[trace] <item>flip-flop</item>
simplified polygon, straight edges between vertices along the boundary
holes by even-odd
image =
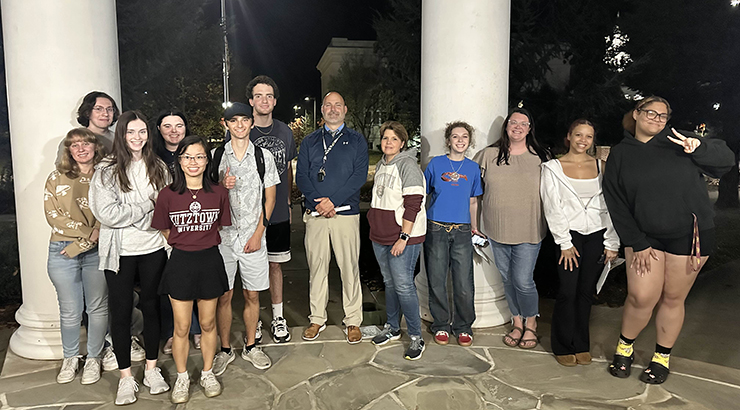
[[[620,378],[626,378],[630,376],[631,372],[631,366],[634,359],[634,350],[632,356],[628,357],[621,355],[615,354],[612,363],[609,365],[608,369],[611,375]]]
[[[517,327],[515,326],[511,331],[504,336],[503,337],[503,343],[508,346],[511,347],[517,347],[524,333],[524,329],[521,327]],[[521,336],[517,339],[509,335],[515,331],[515,330],[519,330]]]
[[[526,349],[532,349],[536,347],[538,345],[539,341],[539,337],[536,331],[530,328],[525,327],[522,336],[518,344],[519,348]],[[524,339],[524,335],[527,331],[531,332],[535,337],[534,339],[530,338],[528,339]],[[528,346],[525,344],[529,342],[534,342],[534,345]]]

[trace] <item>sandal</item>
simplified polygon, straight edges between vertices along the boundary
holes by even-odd
[[[643,382],[649,384],[661,384],[665,382],[669,374],[669,369],[659,363],[651,361],[649,365],[642,373],[639,378]]]
[[[611,375],[620,378],[626,378],[630,376],[631,372],[631,366],[634,360],[634,351],[630,357],[628,357],[616,354],[614,355],[612,363],[609,365],[608,369]]]
[[[523,335],[518,344],[519,348],[526,349],[532,349],[536,347],[539,342],[539,337],[536,331],[530,328],[526,327],[525,326]],[[530,338],[531,339],[524,339],[524,334],[528,331],[534,335],[534,339]],[[528,345],[526,344],[530,342],[534,342],[534,344],[532,345]]]
[[[503,337],[503,343],[508,346],[510,347],[514,347],[518,346],[519,343],[522,337],[523,337],[524,331],[521,327],[514,327],[510,332]],[[520,338],[515,338],[511,336],[511,332],[512,333],[517,330],[519,330],[520,334]]]

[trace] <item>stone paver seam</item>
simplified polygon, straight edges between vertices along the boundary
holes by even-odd
[[[379,396],[374,399],[368,403],[359,410],[371,409],[374,405],[385,397],[388,396],[403,407],[407,407],[396,397],[396,392],[400,389],[404,388],[421,380],[427,378],[427,376],[419,376],[402,384]]]
[[[485,357],[474,351],[473,349],[469,348],[462,348],[468,351],[468,353],[476,357],[480,360],[489,364],[490,367],[489,370],[493,369],[494,364],[492,358],[490,361],[488,357]],[[487,348],[483,350],[487,352]],[[490,355],[485,355],[488,356]]]
[[[492,367],[492,369],[495,368],[495,362],[488,348],[483,348],[484,351],[488,360]]]

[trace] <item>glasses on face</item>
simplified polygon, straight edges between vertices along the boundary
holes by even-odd
[[[651,110],[638,109],[639,112],[644,112],[647,118],[647,119],[654,120],[660,122],[665,122],[670,118],[669,114],[665,113],[658,113],[657,111]]]
[[[199,155],[195,156],[187,155],[181,155],[179,159],[183,162],[188,163],[194,160],[197,163],[201,164],[206,162],[207,160],[207,156],[205,155]]]
[[[531,125],[530,122],[525,121],[521,122],[519,122],[515,120],[508,120],[508,124],[512,126],[512,127],[516,127],[518,125],[524,128],[526,128],[530,126]]]
[[[114,112],[114,108],[112,107],[105,107],[97,105],[93,107],[93,111],[97,113],[101,113],[105,112],[109,114],[113,114]]]

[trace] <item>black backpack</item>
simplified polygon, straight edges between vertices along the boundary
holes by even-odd
[[[266,228],[268,225],[268,220],[266,216],[266,210],[265,205],[266,201],[264,184],[265,164],[263,152],[261,148],[254,144],[256,165],[259,177],[262,184],[262,202],[263,224]],[[225,150],[224,145],[222,145],[215,149],[213,157],[213,162],[211,172],[211,178],[217,185],[220,181],[219,166]]]

